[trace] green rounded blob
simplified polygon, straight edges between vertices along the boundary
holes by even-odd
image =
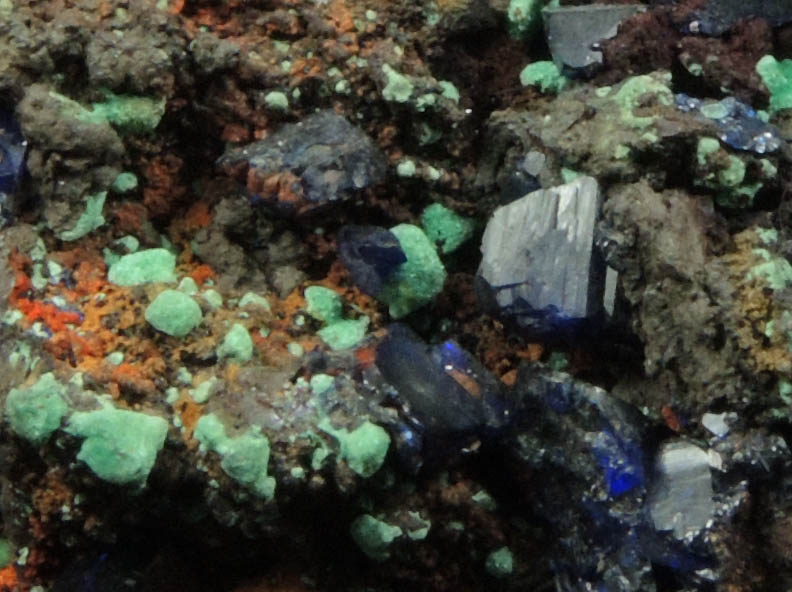
[[[316,333],[333,351],[354,348],[364,339],[369,323],[368,317],[364,316],[356,320],[342,320],[334,322],[320,330]]]
[[[116,178],[112,185],[113,190],[118,193],[126,193],[137,188],[138,184],[138,180],[135,174],[130,172],[121,172]]]
[[[784,109],[792,108],[792,60],[786,59],[779,61],[775,59],[772,55],[766,55],[758,61],[755,68],[765,85],[771,93],[769,106],[771,114]]]
[[[705,166],[708,161],[708,156],[717,152],[720,148],[720,144],[717,139],[709,137],[703,137],[699,139],[697,146],[697,161],[700,166]]]
[[[398,164],[396,168],[397,175],[401,177],[411,177],[415,176],[417,169],[414,161],[409,159],[405,159]]]
[[[100,478],[111,483],[122,485],[131,484],[144,486],[158,454],[163,447],[169,424],[164,418],[126,410],[108,408],[87,412],[76,412],[70,417],[66,432],[84,439],[77,458],[85,463]]]
[[[368,478],[377,472],[384,462],[390,443],[390,436],[382,427],[367,421],[351,432],[343,428],[339,429],[334,428],[329,420],[325,418],[317,425],[320,429],[337,439],[340,445],[340,455],[354,472],[364,478]]]
[[[176,258],[171,252],[163,248],[154,248],[139,251],[122,256],[117,262],[112,264],[108,271],[108,280],[112,283],[123,286],[131,286],[157,282],[176,282],[175,268]]]
[[[468,218],[463,217],[439,203],[435,203],[427,207],[421,215],[421,223],[429,239],[436,244],[440,245],[441,251],[446,254],[454,251],[465,242],[471,238],[475,229],[475,222]]]
[[[348,434],[342,442],[341,453],[352,470],[363,478],[368,478],[378,471],[383,463],[390,444],[390,438],[387,432],[380,426],[367,421]]]
[[[403,103],[408,102],[415,88],[409,78],[395,70],[389,64],[383,64],[382,70],[386,78],[386,86],[382,89],[383,98],[387,101]]]
[[[217,451],[228,441],[223,424],[215,414],[206,414],[201,417],[196,424],[194,432],[194,436],[199,443],[209,450]]]
[[[398,527],[379,520],[368,514],[364,514],[355,519],[351,524],[350,533],[354,541],[365,555],[376,561],[385,561],[389,556],[389,545],[397,538],[403,534],[402,529]]]
[[[46,373],[39,378],[36,383],[29,387],[24,388],[12,388],[7,396],[5,404],[5,413],[12,430],[21,437],[35,444],[43,444],[50,436],[60,425],[62,419],[67,412],[67,405],[63,397],[65,393],[65,387],[58,382],[52,373]]]
[[[213,309],[217,309],[223,306],[223,299],[219,292],[213,289],[209,289],[204,292],[203,297],[205,302]]]
[[[308,314],[316,319],[329,324],[341,319],[343,303],[339,294],[333,290],[322,286],[311,286],[306,288],[304,294],[306,301]]]
[[[191,277],[185,277],[179,282],[178,289],[189,295],[193,295],[197,294],[199,290],[196,281]]]
[[[221,460],[221,467],[231,478],[250,488],[260,497],[270,499],[274,496],[275,484],[275,479],[267,474],[267,467],[270,453],[269,442],[265,436],[251,431],[244,435],[230,440]]]
[[[188,295],[176,290],[165,290],[158,295],[145,311],[145,319],[156,329],[171,336],[184,337],[200,324],[202,320],[202,313],[197,303]]]
[[[270,312],[271,309],[270,304],[266,298],[252,292],[246,292],[239,301],[238,305],[241,309],[247,307],[260,308]]]
[[[289,107],[289,103],[287,95],[285,93],[278,91],[271,91],[265,96],[264,101],[269,108],[274,110],[283,112],[287,111]]]
[[[236,322],[228,332],[225,337],[222,344],[217,348],[217,354],[219,359],[228,358],[241,362],[247,362],[252,358],[253,352],[253,342],[248,331],[243,325]]]
[[[551,61],[537,61],[526,66],[520,73],[520,81],[523,86],[533,86],[537,87],[544,93],[552,93],[557,94],[566,87],[568,80],[561,72],[557,65]]]
[[[433,243],[420,228],[409,224],[402,224],[390,229],[396,236],[408,260],[393,273],[378,297],[389,306],[390,315],[395,319],[401,318],[428,303],[442,290],[447,275]]]
[[[221,467],[228,476],[246,487],[262,498],[269,500],[273,498],[276,484],[275,479],[267,474],[270,448],[268,439],[255,426],[243,435],[233,438],[226,437],[224,426],[214,414],[201,416],[197,423],[194,436],[204,447],[221,455]]]
[[[217,377],[212,377],[207,380],[202,382],[197,386],[189,391],[191,396],[196,403],[201,404],[205,404],[214,394],[217,383]]]
[[[508,547],[501,547],[501,548],[489,554],[485,563],[485,567],[488,573],[494,577],[499,578],[503,578],[509,576],[513,571],[513,556]]]

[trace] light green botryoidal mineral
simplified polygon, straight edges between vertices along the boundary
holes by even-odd
[[[541,14],[542,0],[510,0],[507,10],[508,26],[509,32],[514,39],[527,40],[539,29],[539,22]]]
[[[631,127],[638,129],[648,128],[658,117],[653,115],[635,115],[634,111],[644,106],[646,100],[650,99],[652,103],[667,106],[673,105],[674,101],[673,93],[669,85],[671,81],[669,75],[642,75],[630,77],[623,82],[617,92],[613,95],[612,99],[620,108],[622,121]]]
[[[465,242],[471,238],[475,229],[475,222],[458,214],[439,203],[435,203],[427,207],[421,215],[421,223],[429,239],[439,246],[442,252],[446,254],[453,252]]]
[[[390,316],[396,319],[401,318],[430,302],[442,291],[446,276],[445,270],[434,245],[420,228],[409,224],[400,224],[390,230],[398,239],[407,259],[389,278],[378,298],[389,305]]]
[[[339,320],[334,322],[319,330],[317,333],[322,340],[334,351],[348,349],[355,347],[364,339],[369,323],[368,317],[364,316],[355,320]]]
[[[118,193],[126,193],[135,189],[138,185],[138,180],[135,174],[130,172],[121,172],[116,178],[112,185],[113,190]]]
[[[219,359],[228,358],[240,362],[247,362],[252,358],[253,352],[253,342],[248,331],[242,324],[235,323],[226,335],[221,345],[218,347],[217,354]]]
[[[513,555],[508,547],[502,547],[488,555],[485,563],[485,567],[488,573],[494,577],[499,578],[503,578],[509,575],[513,572]]]
[[[386,84],[382,91],[383,97],[386,101],[402,103],[408,102],[414,90],[414,86],[410,79],[406,76],[393,69],[390,65],[384,63],[382,70],[386,78]]]
[[[342,300],[338,293],[331,289],[321,286],[311,286],[306,288],[304,294],[307,306],[306,310],[308,314],[316,319],[324,322],[330,324],[342,319],[342,311],[343,305]]]
[[[102,191],[93,195],[86,196],[85,201],[85,209],[76,222],[73,228],[62,232],[58,236],[61,240],[68,241],[73,241],[81,238],[96,229],[105,224],[105,219],[103,215],[103,209],[106,197],[106,192]]]
[[[59,383],[52,373],[43,374],[31,387],[14,388],[10,390],[5,403],[5,413],[12,430],[21,437],[35,444],[43,444],[59,426],[68,409],[67,404],[64,399],[65,387]]]
[[[196,425],[195,438],[207,449],[218,453],[221,457],[221,467],[228,476],[253,491],[258,497],[269,500],[273,498],[276,484],[275,479],[267,474],[270,451],[269,441],[257,427],[252,427],[245,434],[231,439],[226,435],[224,426],[216,415],[209,414],[201,417]]]
[[[287,95],[280,91],[271,91],[264,97],[265,104],[272,110],[284,112],[288,111],[289,107],[289,103]]]
[[[131,286],[157,282],[176,282],[175,266],[176,260],[175,255],[163,248],[154,248],[139,251],[122,256],[119,260],[111,265],[108,271],[108,280],[112,283],[123,286]]]
[[[268,300],[264,297],[252,292],[246,292],[238,302],[238,306],[241,308],[249,307],[262,309],[268,311],[272,310]]]
[[[377,519],[367,513],[355,519],[351,524],[350,533],[354,541],[365,555],[376,561],[384,561],[390,556],[389,547],[395,539],[403,534],[402,528]]]
[[[755,68],[771,95],[769,104],[770,112],[774,113],[781,110],[792,108],[792,60],[786,59],[779,61],[775,59],[772,55],[766,55],[758,61]]]
[[[551,61],[538,61],[528,65],[520,72],[520,81],[523,86],[536,86],[544,93],[558,93],[566,87],[568,80],[561,72],[556,64]]]
[[[105,89],[103,93],[105,100],[99,103],[93,103],[92,108],[84,117],[90,121],[106,120],[122,134],[140,134],[152,132],[158,125],[165,112],[165,99],[156,99],[148,97],[128,95],[117,95]]]
[[[73,435],[84,439],[77,458],[85,463],[100,478],[113,484],[144,486],[158,454],[163,447],[169,424],[162,418],[137,412],[106,407],[99,410],[87,412],[76,412],[70,417],[66,431]]]
[[[351,432],[343,428],[339,429],[334,428],[329,420],[325,417],[318,425],[319,429],[329,434],[338,440],[340,447],[340,456],[356,474],[364,478],[369,478],[377,472],[383,464],[390,445],[390,437],[385,429],[369,421],[363,423]]]
[[[175,337],[185,337],[202,322],[202,314],[199,306],[189,295],[177,290],[165,290],[158,295],[145,311],[145,320],[159,331]]]
[[[777,291],[782,290],[792,285],[792,265],[784,258],[779,256],[775,256],[765,249],[754,249],[755,254],[760,256],[764,261],[751,268],[747,275],[748,279],[762,278],[772,290]]]

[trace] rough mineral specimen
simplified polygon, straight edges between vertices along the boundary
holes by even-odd
[[[772,125],[766,123],[759,118],[757,112],[750,106],[732,97],[728,97],[719,101],[707,102],[689,96],[683,93],[679,93],[675,97],[677,107],[681,110],[687,112],[697,112],[702,118],[712,121],[720,131],[719,137],[721,141],[736,149],[751,151],[761,154],[777,151],[783,144],[784,140],[779,129]]]
[[[708,0],[696,4],[697,8],[687,20],[686,28],[691,32],[714,36],[719,36],[728,31],[741,19],[756,18],[766,20],[770,25],[777,26],[792,20],[792,12],[786,0]]]
[[[372,226],[345,226],[338,233],[337,238],[339,257],[349,271],[355,284],[363,291],[375,297],[380,293],[385,283],[402,263],[406,262],[407,258],[396,235],[392,232],[383,228]]]
[[[664,443],[657,457],[655,471],[657,475],[650,496],[649,509],[655,528],[661,531],[672,531],[676,538],[681,539],[689,535],[698,533],[712,517],[714,510],[712,481],[709,457],[706,451],[691,443],[681,440],[676,440]]]
[[[561,68],[582,69],[602,64],[602,52],[596,49],[598,42],[615,36],[622,21],[645,9],[642,5],[595,4],[584,6],[570,6],[547,8],[542,11],[547,40],[554,62]]]
[[[200,306],[188,295],[176,290],[165,290],[158,295],[147,308],[145,312],[145,318],[154,328],[167,334],[178,337],[184,337],[200,324],[202,317]]]
[[[0,108],[0,215],[4,217],[9,216],[10,212],[6,210],[6,200],[14,191],[23,172],[27,143],[22,135],[19,125],[13,118],[10,112]]]
[[[454,341],[447,341],[435,346],[428,346],[403,325],[396,324],[390,327],[388,336],[377,347],[376,364],[386,381],[392,385],[408,405],[414,420],[429,432],[444,433],[496,430],[504,426],[509,420],[509,411],[499,383],[484,367]]]
[[[322,111],[295,124],[287,124],[266,139],[229,152],[220,158],[218,164],[232,170],[247,169],[247,188],[255,196],[288,212],[298,212],[330,202],[347,199],[357,191],[379,182],[387,171],[384,156],[365,133],[332,111]]]
[[[592,177],[580,177],[571,183],[550,189],[537,191],[495,211],[488,223],[482,242],[482,260],[478,272],[485,299],[492,301],[505,315],[514,316],[523,326],[538,326],[580,320],[594,315],[601,311],[605,271],[604,264],[593,247],[595,226],[599,215],[601,199],[597,182]]]

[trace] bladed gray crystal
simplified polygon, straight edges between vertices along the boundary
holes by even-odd
[[[542,11],[547,41],[554,61],[558,67],[566,66],[573,69],[584,68],[602,63],[602,52],[595,48],[600,41],[613,37],[617,34],[619,24],[625,19],[645,10],[643,5],[617,5],[593,4],[584,6],[567,6],[555,8],[547,8]]]
[[[594,230],[600,212],[601,198],[598,184],[593,177],[580,177],[569,184],[533,192],[495,211],[489,221],[483,237],[481,249],[483,255],[478,274],[489,291],[488,296],[504,314],[516,315],[521,322],[529,320],[520,317],[553,317],[559,320],[578,320],[599,313],[603,300],[604,264],[594,248]]]

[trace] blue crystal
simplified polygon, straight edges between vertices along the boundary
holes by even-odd
[[[382,289],[383,285],[391,275],[407,258],[396,236],[391,232],[383,228],[372,226],[345,226],[337,233],[337,241],[339,257],[347,268],[355,284],[364,292],[376,297]]]
[[[604,469],[606,483],[610,495],[619,496],[638,487],[643,487],[645,483],[643,468],[643,456],[639,447],[618,437],[610,430],[606,429],[598,434],[593,444],[593,452],[599,466]]]
[[[679,92],[675,97],[675,103],[678,109],[684,112],[693,112],[702,120],[710,121],[716,125],[719,131],[719,139],[729,146],[738,150],[749,151],[761,154],[777,151],[782,145],[784,141],[779,129],[761,120],[754,108],[732,97],[728,97],[716,102],[706,102]],[[716,112],[707,116],[706,108],[710,108],[709,113]]]
[[[377,347],[376,364],[385,380],[394,387],[409,410],[410,418],[413,423],[419,425],[426,431],[438,434],[465,433],[478,433],[502,428],[509,418],[509,411],[499,381],[456,343],[448,341],[433,347],[427,345],[405,326],[394,324],[389,327],[388,335]]]
[[[0,108],[0,212],[5,218],[9,214],[5,211],[7,198],[14,192],[23,173],[27,143],[22,135],[20,128],[10,111]]]

